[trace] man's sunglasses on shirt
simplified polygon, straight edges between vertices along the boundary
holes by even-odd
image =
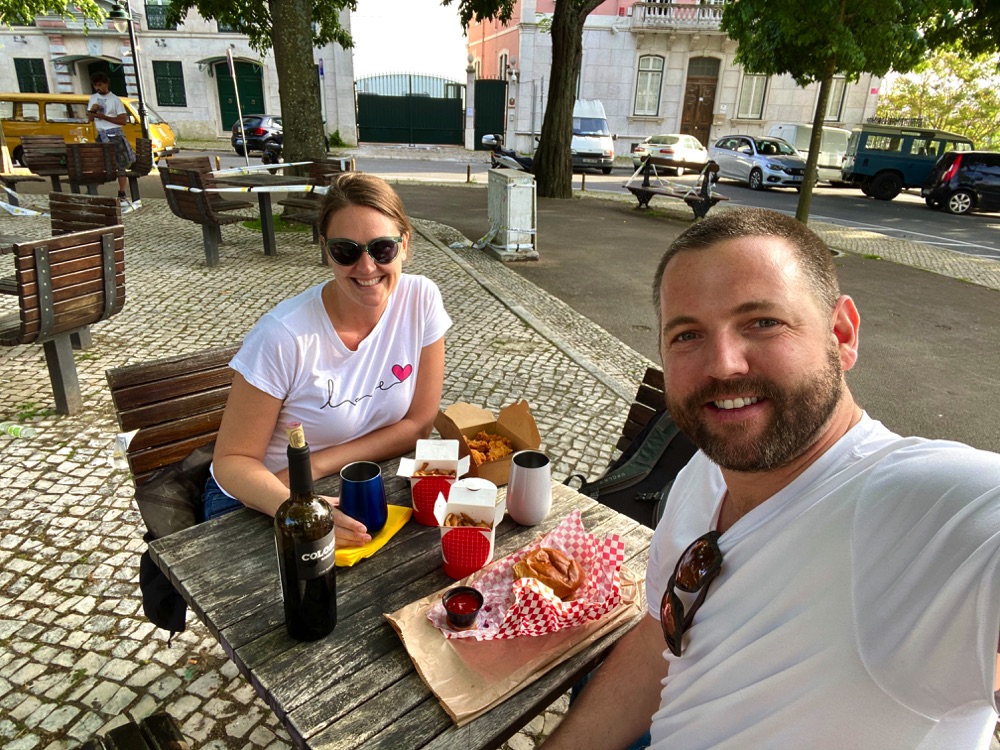
[[[361,257],[363,252],[367,252],[376,264],[385,265],[393,262],[397,256],[401,246],[402,236],[394,237],[380,237],[372,240],[365,245],[343,238],[334,238],[326,240],[325,245],[333,261],[339,265],[346,266],[354,265]]]
[[[664,637],[671,652],[676,656],[682,656],[682,636],[691,625],[694,615],[704,601],[711,583],[721,570],[723,556],[718,544],[721,533],[713,530],[695,540],[680,557],[675,567],[674,573],[669,581],[660,604],[660,619]],[[686,614],[683,604],[675,592],[675,588],[689,593],[700,592],[690,609]]]

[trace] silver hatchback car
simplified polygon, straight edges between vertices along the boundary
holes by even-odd
[[[732,135],[721,138],[709,148],[708,159],[720,165],[718,176],[742,181],[755,190],[771,187],[801,187],[804,178],[806,162],[790,144],[778,138]]]

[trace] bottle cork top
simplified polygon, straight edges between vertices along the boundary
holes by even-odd
[[[286,429],[290,446],[294,448],[302,448],[306,447],[306,441],[302,425],[298,422],[289,422]]]

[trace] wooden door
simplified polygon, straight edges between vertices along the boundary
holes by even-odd
[[[704,146],[708,147],[713,114],[713,110],[717,86],[717,78],[697,78],[689,77],[686,86],[680,133],[695,136]]]
[[[241,61],[234,61],[236,80],[230,75],[227,61],[216,62],[214,68],[219,101],[220,125],[223,132],[229,132],[238,119],[238,109],[236,101],[236,92],[238,87],[240,102],[244,116],[254,114],[280,114],[265,111],[262,69],[258,65]]]

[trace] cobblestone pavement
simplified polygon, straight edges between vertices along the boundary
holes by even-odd
[[[0,436],[0,746],[12,750],[70,748],[123,722],[164,709],[177,719],[185,735],[199,748],[288,748],[290,742],[276,719],[194,616],[172,643],[142,616],[137,582],[142,527],[128,474],[110,460],[117,429],[103,375],[107,368],[238,341],[260,315],[279,301],[329,277],[307,232],[278,235],[279,256],[263,257],[259,235],[236,225],[224,227],[220,268],[205,267],[200,227],[174,220],[163,201],[145,200],[142,210],[125,216],[127,300],[123,313],[93,328],[94,347],[76,356],[85,407],[77,416],[55,416],[42,350],[37,346],[0,348],[0,420],[34,424],[39,436],[29,440]],[[464,240],[454,229],[420,221],[410,270],[437,281],[456,326],[449,332],[444,404],[461,399],[496,409],[522,396],[531,403],[557,479],[575,471],[595,477],[608,462],[624,415],[647,361],[603,330],[481,252],[447,247]],[[901,258],[1000,288],[1000,269],[966,262],[954,267],[949,252],[900,247]],[[507,743],[512,750],[529,750],[556,725],[568,702],[564,696]],[[42,238],[48,234],[48,219],[0,216],[0,233]],[[865,236],[840,237],[837,246],[866,253]],[[0,276],[11,272],[11,256],[0,256]],[[11,298],[0,298],[0,315],[13,310]],[[30,197],[32,206],[44,206],[44,198]],[[884,237],[877,251],[887,258]]]

